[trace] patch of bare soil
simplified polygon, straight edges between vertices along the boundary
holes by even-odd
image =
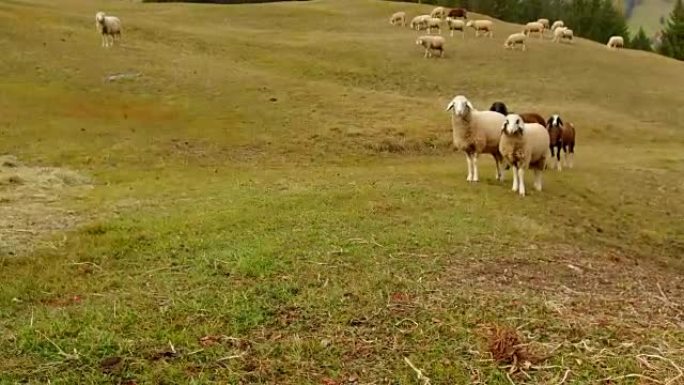
[[[30,250],[42,242],[48,242],[49,236],[55,233],[72,227],[79,222],[79,215],[65,208],[65,200],[79,195],[91,188],[90,178],[69,169],[46,167],[34,167],[24,164],[11,155],[2,155],[0,159],[0,256],[20,255]]]

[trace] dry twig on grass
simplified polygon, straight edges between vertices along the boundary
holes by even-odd
[[[404,361],[413,369],[417,376],[418,381],[423,385],[431,385],[430,379],[424,374],[422,370],[418,369],[408,358],[409,357],[404,357]]]

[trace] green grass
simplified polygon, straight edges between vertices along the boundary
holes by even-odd
[[[637,373],[664,382],[678,373],[668,362],[651,358],[648,366],[635,359],[638,353],[658,354],[684,366],[682,316],[684,300],[683,220],[684,79],[680,62],[639,51],[608,52],[603,45],[578,38],[573,46],[531,41],[527,53],[504,51],[501,40],[519,26],[497,22],[496,39],[449,39],[446,60],[424,60],[411,30],[389,27],[387,16],[400,8],[416,15],[429,7],[370,0],[323,1],[224,6],[71,0],[0,2],[0,73],[0,154],[14,154],[26,164],[68,168],[92,177],[93,189],[40,190],[56,197],[52,203],[80,218],[72,228],[35,235],[30,253],[0,256],[0,383],[261,383],[278,384],[415,383],[415,374],[402,360],[407,357],[426,372],[433,384],[466,383],[508,384],[506,369],[488,359],[482,328],[490,324],[513,326],[550,355],[540,366],[511,376],[517,384],[557,384],[569,369],[565,384],[583,384]],[[579,130],[575,170],[545,172],[545,190],[521,199],[496,181],[492,159],[481,159],[481,183],[466,185],[464,156],[451,152],[449,116],[442,110],[454,95],[463,93],[482,109],[500,99],[516,111],[561,112]],[[101,49],[92,17],[99,8],[121,17],[126,28],[122,46]],[[136,80],[102,82],[107,74],[141,72]],[[1,201],[10,213],[22,213],[22,200]],[[640,383],[634,376],[614,383]]]

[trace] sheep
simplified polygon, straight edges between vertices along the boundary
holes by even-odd
[[[624,38],[621,36],[611,36],[606,45],[609,48],[607,49],[624,48]]]
[[[493,155],[496,165],[496,179],[503,182],[503,174],[500,167],[502,159],[499,149],[499,142],[501,126],[506,118],[502,115],[492,111],[478,111],[465,96],[459,95],[452,99],[445,110],[451,112],[453,144],[456,149],[465,152],[468,170],[467,182],[479,182],[477,162],[479,154],[485,153]]]
[[[505,116],[508,115],[508,110],[506,105],[502,102],[495,102],[490,106],[490,111],[498,112],[499,113]]]
[[[95,16],[96,23],[96,27],[97,31],[101,34],[102,42],[102,47],[109,47],[113,45],[115,40],[121,39],[122,25],[120,19],[114,16],[106,16],[104,12],[97,12]]]
[[[393,14],[390,18],[390,24],[393,25],[397,25],[400,23],[401,27],[406,25],[406,13],[402,11]]]
[[[544,29],[549,29],[550,23],[549,19],[545,18],[541,18],[536,21],[544,26]]]
[[[566,27],[560,27],[553,31],[554,36],[553,39],[554,42],[561,42],[566,40],[571,41],[573,40],[574,36],[573,30],[570,29]]]
[[[447,16],[447,17],[452,18],[460,18],[467,19],[467,10],[464,8],[455,8],[450,10]]]
[[[430,14],[431,17],[435,18],[439,18],[441,19],[446,17],[447,16],[447,12],[445,8],[440,6],[441,7],[438,7],[434,8]]]
[[[509,49],[509,48],[513,49],[517,45],[521,45],[522,49],[522,51],[526,51],[526,46],[525,42],[527,37],[524,33],[514,33],[509,36],[506,40],[504,44],[504,48]]]
[[[526,36],[530,35],[535,32],[538,33],[539,38],[543,37],[544,26],[542,23],[536,22],[528,22],[524,27],[523,32]]]
[[[522,119],[524,123],[537,123],[545,127],[546,121],[540,114],[535,113],[531,112],[533,113],[524,113],[518,114]]]
[[[432,51],[440,51],[440,57],[443,57],[444,53],[444,46],[445,42],[444,38],[440,36],[425,35],[417,38],[416,45],[422,45],[425,49],[424,58],[432,57]]]
[[[493,39],[493,27],[494,25],[492,21],[488,20],[480,19],[482,20],[472,20],[467,22],[466,27],[472,27],[475,31],[475,36],[478,38],[480,31],[485,31],[485,36],[489,35]]]
[[[420,30],[423,26],[428,18],[430,18],[430,15],[418,15],[412,19],[409,25],[411,29]]]
[[[442,20],[438,18],[434,18],[433,17],[426,19],[425,25],[428,33],[428,34],[432,34],[432,29],[435,28],[437,29],[437,33],[441,35],[441,28]]]
[[[556,30],[558,28],[566,26],[562,20],[557,20],[552,24],[551,29],[552,32]]]
[[[525,196],[525,190],[524,175],[525,169],[532,168],[535,172],[535,177],[534,186],[537,191],[542,191],[542,172],[546,166],[547,148],[549,141],[549,135],[545,127],[537,123],[524,123],[522,118],[518,115],[509,113],[501,127],[502,134],[499,143],[499,151],[504,159],[513,169],[513,178],[512,191],[519,193],[521,196]]]
[[[450,31],[450,36],[454,37],[454,31],[460,31],[462,34],[462,38],[465,38],[465,21],[448,17],[447,17],[446,22],[447,20],[447,26]]]
[[[575,128],[573,124],[569,122],[565,124],[558,114],[553,114],[548,120],[546,124],[550,139],[549,146],[552,157],[556,156],[556,165],[559,172],[562,168],[560,155],[561,147],[565,155],[563,161],[567,167],[572,168],[574,160],[575,134]]]

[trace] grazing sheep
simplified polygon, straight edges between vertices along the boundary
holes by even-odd
[[[569,122],[565,124],[558,114],[553,114],[548,120],[546,124],[550,139],[549,146],[552,157],[556,156],[556,166],[559,172],[562,168],[560,155],[561,147],[565,153],[564,162],[567,167],[572,168],[574,160],[575,134],[575,129],[573,124]]]
[[[111,47],[114,43],[115,39],[117,40],[121,38],[122,26],[120,19],[114,16],[106,16],[104,12],[97,12],[95,16],[96,23],[96,27],[97,31],[101,34],[102,42],[102,47]]]
[[[566,26],[562,20],[558,20],[554,22],[551,27],[551,31],[555,31],[558,28]]]
[[[624,38],[621,36],[612,36],[606,45],[609,49],[622,48],[624,48]]]
[[[452,18],[460,18],[467,19],[467,10],[464,8],[455,8],[450,10],[447,16],[447,17]]]
[[[544,29],[549,29],[550,25],[550,23],[549,19],[545,18],[541,18],[536,21],[544,26]]]
[[[412,19],[409,25],[411,29],[419,30],[423,28],[423,24],[424,25],[426,20],[430,18],[430,15],[418,15]]]
[[[522,51],[526,51],[526,46],[525,42],[527,38],[527,36],[523,33],[514,33],[509,36],[506,40],[504,44],[504,48],[509,49],[509,48],[514,49],[516,45],[520,45],[522,47]]]
[[[543,37],[544,26],[542,23],[536,22],[528,22],[524,27],[523,32],[526,36],[530,36],[533,33],[538,33],[538,37],[541,38]]]
[[[465,152],[468,169],[467,182],[475,182],[479,181],[477,162],[479,154],[486,153],[493,155],[496,165],[496,180],[504,180],[500,165],[502,158],[499,152],[499,142],[501,127],[505,119],[504,115],[491,111],[478,111],[466,97],[458,95],[448,104],[446,110],[451,112],[453,144],[456,149]]]
[[[425,24],[428,34],[432,34],[432,29],[435,28],[437,29],[437,33],[441,35],[441,28],[442,20],[438,18],[434,18],[432,17],[427,19]]]
[[[447,16],[447,12],[445,8],[440,6],[441,7],[438,7],[434,8],[430,14],[430,16],[434,18],[438,18],[442,19],[446,17]]]
[[[555,42],[570,41],[570,42],[573,40],[574,36],[573,30],[570,29],[566,27],[560,27],[556,29],[555,29],[553,33],[554,34],[553,41]]]
[[[520,113],[522,114],[518,114],[523,120],[524,123],[537,123],[545,127],[546,121],[540,114],[534,113]]]
[[[405,26],[406,24],[406,13],[402,11],[403,12],[397,12],[393,14],[390,18],[390,24],[393,25],[398,25]]]
[[[518,115],[514,114],[509,114],[505,119],[501,129],[502,133],[499,144],[499,150],[504,159],[513,169],[513,181],[512,190],[520,194],[521,196],[525,196],[525,190],[524,175],[525,169],[532,168],[535,172],[535,177],[534,186],[538,191],[542,191],[542,172],[545,167],[547,152],[547,147],[549,143],[549,135],[545,127],[537,123],[524,123],[522,118]]]
[[[447,26],[450,31],[450,36],[454,37],[454,31],[460,31],[462,34],[462,38],[465,38],[465,21],[448,17],[447,17],[446,22],[447,20]]]
[[[509,115],[508,114],[508,110],[506,105],[502,102],[495,102],[490,106],[490,111],[491,111],[497,112],[505,116]]]
[[[444,47],[445,41],[443,37],[439,36],[424,35],[417,38],[416,45],[422,45],[425,49],[424,58],[432,57],[432,51],[439,51],[440,53],[439,57],[443,57],[444,53]]]
[[[481,19],[482,20],[472,20],[467,22],[466,27],[472,27],[475,31],[475,36],[479,38],[480,31],[484,31],[485,36],[489,35],[490,38],[493,38],[493,26],[494,26],[493,22],[489,20],[485,20]]]

